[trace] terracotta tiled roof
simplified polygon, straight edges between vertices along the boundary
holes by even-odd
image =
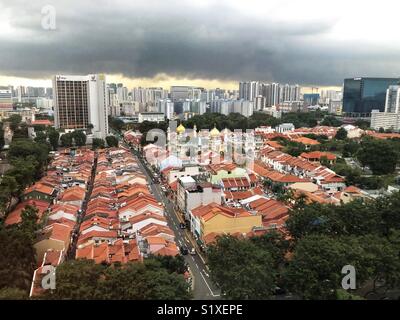
[[[232,188],[249,188],[250,186],[249,180],[247,178],[243,177],[239,178],[225,178],[221,180],[224,187],[225,188],[229,189]]]
[[[331,153],[327,152],[313,151],[315,152],[303,153],[299,156],[301,157],[309,160],[312,159],[316,159],[320,160],[321,158],[325,158],[328,160],[336,160],[336,155],[335,155]]]
[[[141,214],[131,217],[129,220],[131,224],[135,224],[142,221],[149,219],[153,219],[158,220],[162,222],[167,222],[166,218],[165,217],[158,214],[148,212],[146,213]]]
[[[64,243],[65,247],[69,245],[71,233],[73,228],[69,225],[58,223],[54,223],[52,224],[47,226],[43,229],[42,234],[39,238],[39,242],[41,240],[49,239],[61,241]]]
[[[275,149],[280,150],[284,148],[283,146],[276,141],[270,140],[272,141],[266,141],[265,144],[269,146],[274,148]]]
[[[66,190],[62,193],[60,197],[60,201],[66,201],[64,202],[71,201],[80,201],[84,200],[85,196],[85,192],[86,192],[84,188],[78,186],[74,186]]]
[[[175,243],[169,242],[164,247],[154,252],[155,255],[170,256],[175,256],[179,254],[179,251]]]
[[[24,193],[25,195],[27,194],[35,191],[38,192],[51,196],[52,195],[54,191],[54,187],[51,187],[39,182],[31,186],[26,189]]]
[[[292,141],[304,144],[305,145],[319,145],[320,143],[316,140],[305,137],[298,137],[300,138],[296,138],[292,139]]]
[[[217,215],[221,214],[225,216],[230,218],[234,218],[246,216],[250,216],[252,214],[250,213],[244,209],[237,209],[225,207],[220,205],[216,203],[211,203],[211,204],[200,206],[193,209],[192,208],[192,213],[193,215],[202,219],[205,221],[209,220]]]
[[[361,193],[361,189],[358,188],[354,186],[350,186],[346,188],[343,191],[347,193],[350,193],[357,194]]]
[[[233,163],[223,163],[219,164],[219,163],[217,164],[211,164],[208,166],[211,171],[216,174],[218,171],[223,170],[228,171],[228,172],[232,171],[237,168],[237,165]]]
[[[47,119],[43,120],[36,120],[31,122],[32,125],[41,125],[52,126],[54,123],[51,121]]]
[[[117,231],[111,230],[113,231],[91,231],[79,236],[78,241],[78,245],[84,243],[93,238],[111,239],[115,239],[119,236],[118,235]]]
[[[151,236],[160,236],[160,234],[166,234],[172,237],[174,237],[174,234],[172,230],[167,226],[158,225],[153,223],[150,224],[145,226],[138,230],[138,233],[144,237]]]
[[[17,205],[15,209],[8,214],[6,219],[5,220],[5,225],[10,225],[18,223],[22,222],[21,221],[21,214],[27,205],[35,207],[38,209],[38,218],[40,219],[49,206],[49,203],[45,201],[37,200],[25,200]]]

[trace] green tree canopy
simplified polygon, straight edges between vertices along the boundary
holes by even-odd
[[[34,141],[40,143],[44,143],[44,145],[47,141],[47,135],[45,131],[37,131],[36,134],[36,138],[35,136]]]
[[[22,117],[21,116],[17,114],[14,114],[10,116],[7,121],[10,122],[10,128],[15,134],[15,132],[19,127],[21,123],[22,119]]]
[[[394,172],[399,158],[399,153],[393,148],[393,144],[389,141],[383,140],[369,139],[365,139],[361,142],[361,146],[357,153],[357,158],[363,166],[368,166],[372,170],[373,174],[378,175],[389,174]]]
[[[72,132],[72,136],[76,146],[84,146],[86,144],[86,140],[87,138],[85,133],[81,130],[74,130],[76,131]]]
[[[338,127],[342,125],[343,124],[342,121],[338,120],[335,116],[327,115],[329,116],[324,116],[326,117],[322,120],[321,125],[326,126]]]
[[[119,141],[118,143],[118,139],[114,136],[108,136],[107,135],[106,140],[108,147],[118,147]]]
[[[60,138],[62,148],[63,147],[69,147],[73,146],[73,134],[71,133],[64,133]]]
[[[341,283],[343,276],[341,272],[344,265],[351,265],[355,267],[357,271],[357,282],[361,283],[366,280],[366,274],[361,272],[362,267],[364,266],[363,253],[361,248],[354,246],[353,239],[349,238],[341,238],[335,239],[325,235],[310,235],[300,240],[297,244],[294,250],[293,256],[284,272],[284,277],[287,287],[294,293],[305,299],[336,299],[336,289],[341,288]]]
[[[229,299],[268,299],[272,294],[276,286],[276,272],[274,268],[274,260],[270,252],[261,249],[253,242],[246,240],[240,240],[234,237],[228,236],[222,236],[217,238],[217,242],[208,249],[208,262],[210,269],[212,280],[220,285],[222,293]]]
[[[32,241],[32,236],[27,233],[26,230],[18,226],[6,227],[0,227],[0,289],[7,288],[17,288],[28,292],[31,284],[34,269],[36,265],[35,256],[35,252]]]
[[[92,145],[92,149],[94,150],[99,149],[103,149],[105,146],[105,141],[103,139],[97,138],[93,138]]]
[[[59,145],[60,134],[59,133],[56,129],[52,128],[50,130],[49,128],[48,134],[49,142],[52,147],[53,150],[56,151]]]
[[[335,139],[340,140],[345,140],[347,137],[347,132],[344,128],[340,128],[337,132],[335,136]]]
[[[169,300],[190,299],[190,294],[188,288],[188,284],[184,281],[183,275],[166,269],[159,260],[150,258],[141,263],[130,263],[123,265],[116,264],[109,266],[96,264],[91,260],[80,259],[67,261],[57,267],[56,274],[57,284],[56,288],[53,292],[49,292],[43,297],[58,299],[97,299],[126,300],[165,299]]]

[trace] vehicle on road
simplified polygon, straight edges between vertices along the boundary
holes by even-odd
[[[186,229],[186,224],[184,223],[180,223],[179,226],[180,229]]]
[[[181,246],[180,251],[182,255],[187,255],[189,252],[187,248],[183,247],[182,248]]]
[[[190,252],[191,255],[196,255],[196,251],[195,248],[192,248]]]

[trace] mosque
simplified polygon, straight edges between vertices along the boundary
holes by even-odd
[[[168,153],[181,159],[185,159],[190,158],[194,163],[198,157],[206,155],[211,157],[216,156],[220,157],[225,155],[232,154],[232,150],[239,150],[244,154],[248,154],[255,150],[255,146],[254,133],[243,133],[233,132],[226,128],[221,131],[218,130],[214,124],[213,130],[198,130],[196,125],[191,129],[187,129],[181,124],[177,127],[175,132],[172,132],[170,128],[167,129],[167,139]]]

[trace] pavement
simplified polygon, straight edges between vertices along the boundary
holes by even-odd
[[[189,252],[195,247],[196,255],[184,255],[185,262],[186,262],[193,277],[194,285],[193,294],[194,300],[215,300],[220,299],[220,292],[216,286],[211,281],[207,265],[198,250],[195,242],[187,229],[180,229],[179,224],[184,221],[176,211],[173,204],[166,196],[159,183],[153,183],[153,173],[146,165],[143,159],[133,151],[134,156],[139,160],[138,162],[148,181],[151,190],[156,199],[164,205],[166,218],[169,226],[175,235],[175,241],[179,247],[186,247]]]

